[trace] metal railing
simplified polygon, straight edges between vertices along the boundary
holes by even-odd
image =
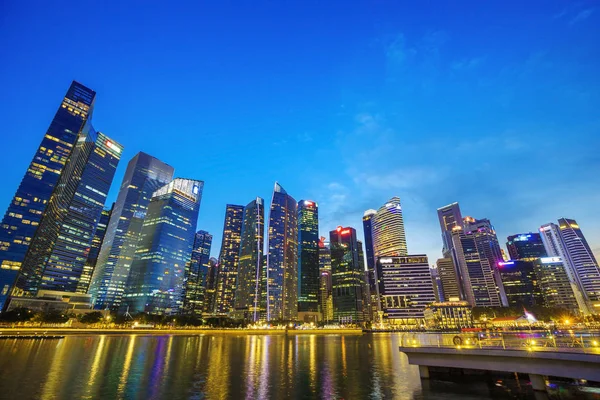
[[[405,333],[401,335],[401,347],[430,347],[464,349],[489,349],[543,351],[552,351],[581,353],[600,354],[600,333],[596,332],[470,332],[468,333]]]

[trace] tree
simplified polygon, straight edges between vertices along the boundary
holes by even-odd
[[[80,322],[87,324],[94,324],[99,322],[103,320],[104,316],[101,312],[96,311],[96,312],[87,313],[82,315],[80,319]]]
[[[30,309],[26,308],[16,308],[6,312],[0,315],[0,320],[8,322],[23,322],[31,320],[35,314]]]

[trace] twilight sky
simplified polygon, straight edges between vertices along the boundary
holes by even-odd
[[[71,80],[75,79],[97,91],[94,126],[126,147],[108,201],[113,202],[128,161],[141,149],[175,167],[176,176],[206,181],[198,225],[214,234],[212,255],[218,254],[226,202],[244,205],[259,195],[269,203],[275,179],[297,200],[311,198],[319,203],[321,235],[340,225],[356,227],[362,239],[362,213],[369,208],[378,208],[394,195],[402,198],[409,253],[427,253],[432,264],[442,253],[436,208],[459,200],[463,215],[491,219],[504,246],[506,235],[531,231],[562,216],[577,219],[597,256],[600,252],[600,154],[600,3],[593,1],[370,1],[358,2],[285,2],[233,1],[192,3],[129,1],[125,4],[88,1],[66,3],[7,1],[0,3],[0,100],[0,124],[4,141],[0,206],[3,214]]]

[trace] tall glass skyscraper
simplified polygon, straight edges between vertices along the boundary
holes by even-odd
[[[145,153],[140,152],[132,158],[128,164],[113,211],[90,286],[89,291],[97,309],[118,309],[126,286],[142,226],[153,193],[160,188],[172,181],[174,171],[172,167]]]
[[[203,307],[203,313],[209,314],[213,314],[215,310],[216,291],[219,265],[217,259],[213,257],[210,257],[208,264],[207,278],[206,281],[205,298]]]
[[[298,308],[299,318],[301,321],[314,322],[318,322],[319,286],[319,236],[318,213],[318,206],[316,202],[308,200],[302,200],[298,202]]]
[[[96,132],[88,120],[80,133],[76,144],[59,179],[34,237],[31,242],[15,285],[14,294],[32,296],[40,289],[70,292],[75,292],[86,261],[96,228],[102,212],[123,148],[117,143],[100,132]]]
[[[320,278],[319,301],[319,310],[322,316],[322,320],[327,322],[333,320],[332,282],[331,271],[331,254],[328,242],[325,242],[326,237],[321,237],[319,243],[319,264]]]
[[[522,234],[516,234],[507,237],[507,247],[511,260],[536,259],[534,258],[546,257],[547,255],[542,239],[539,233],[524,233]]]
[[[375,274],[375,260],[373,242],[373,230],[372,232],[373,219],[378,211],[370,209],[365,211],[363,217],[363,227],[365,243],[365,251],[367,264],[367,268],[368,282],[371,296],[375,296],[377,292]]]
[[[254,321],[259,321],[261,314],[261,309],[262,261],[264,242],[264,200],[258,197],[246,206],[244,210],[244,216],[241,234],[240,254],[235,297],[235,309],[245,320]]]
[[[297,203],[279,184],[275,183],[269,218],[268,238],[268,249],[266,293],[267,320],[296,320],[298,309],[298,238]]]
[[[459,281],[458,274],[455,266],[452,257],[438,259],[436,263],[437,271],[441,285],[443,297],[439,301],[450,301],[451,297],[455,301],[460,300],[464,298]]]
[[[240,205],[235,205],[227,204],[226,209],[221,247],[219,261],[219,270],[216,293],[215,312],[219,314],[227,314],[233,311],[235,303],[235,297],[240,250],[242,225],[243,225],[244,207]]]
[[[202,316],[205,308],[206,291],[209,272],[209,263],[212,240],[212,235],[205,231],[201,230],[195,233],[193,248],[190,261],[186,264],[185,285],[185,296],[183,310],[185,314],[191,315]]]
[[[96,266],[98,257],[107,229],[114,204],[110,209],[104,209],[101,214],[92,242],[86,263],[85,264],[77,286],[76,292],[81,293],[87,293],[92,276]]]
[[[444,258],[450,257],[452,245],[452,230],[456,227],[462,228],[463,224],[463,220],[460,209],[459,204],[455,202],[440,208],[437,210],[440,227],[442,232],[443,246],[443,252]]]
[[[509,306],[515,307],[516,306],[521,307],[540,306],[544,304],[542,293],[537,276],[535,272],[534,264],[533,260],[512,260],[499,263],[499,268],[505,290],[508,300]]]
[[[96,92],[76,82],[72,82],[38,148],[3,218],[0,227],[0,310],[4,309],[5,305],[20,269],[32,239],[34,237],[51,196],[77,141],[78,136],[92,113]]]
[[[333,312],[333,317],[336,322],[343,323],[362,323],[365,317],[364,310],[364,269],[359,260],[359,251],[355,228],[344,228],[339,226],[336,230],[330,231],[330,239],[332,282]]]
[[[372,225],[374,253],[375,257],[390,256],[407,256],[407,248],[405,232],[401,206],[399,197],[394,197],[385,204],[379,208],[373,219]]]
[[[121,305],[123,311],[127,310],[131,313],[140,312],[163,315],[177,314],[182,307],[184,291],[184,277],[186,264],[191,258],[203,186],[203,181],[177,178],[170,183],[154,192],[147,210],[131,269],[125,296]]]

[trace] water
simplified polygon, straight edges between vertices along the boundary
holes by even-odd
[[[358,335],[326,335],[270,336],[248,335],[158,336],[134,335],[112,336],[69,336],[59,340],[0,340],[0,398],[13,399],[201,399],[315,399],[319,398],[352,399],[447,399],[533,398],[532,390],[516,380],[511,387],[495,384],[492,380],[483,378],[473,382],[465,383],[420,380],[417,367],[408,364],[408,358],[398,351],[399,335],[395,334]]]

